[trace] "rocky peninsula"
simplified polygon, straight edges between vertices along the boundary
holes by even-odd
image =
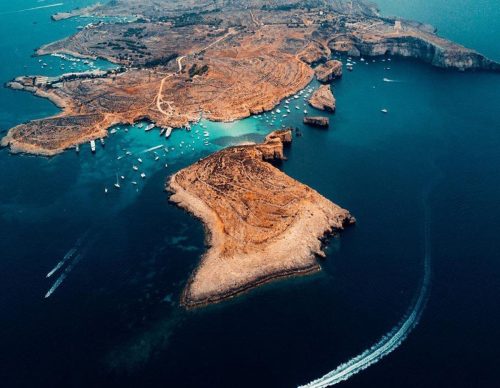
[[[105,136],[110,125],[148,119],[160,127],[182,127],[199,119],[200,115],[215,121],[232,121],[273,109],[279,102],[303,89],[315,75],[321,81],[327,83],[342,74],[341,62],[331,60],[332,53],[354,56],[370,56],[391,55],[417,58],[438,67],[462,70],[500,70],[500,65],[475,52],[437,36],[433,27],[416,22],[381,17],[373,4],[362,1],[320,0],[310,2],[294,0],[276,0],[271,3],[260,0],[238,1],[218,0],[214,1],[166,0],[159,5],[154,1],[121,0],[55,15],[54,20],[83,15],[92,15],[105,18],[106,22],[90,23],[71,37],[43,46],[37,51],[37,55],[68,54],[82,58],[103,58],[122,66],[123,71],[91,77],[76,77],[64,80],[48,80],[35,75],[17,78],[10,86],[54,101],[63,110],[59,115],[22,124],[11,129],[1,142],[13,151],[52,155],[89,140]]]
[[[208,249],[197,268],[191,276],[183,292],[181,302],[187,309],[221,301],[273,280],[294,275],[310,274],[321,269],[316,256],[324,256],[322,249],[322,240],[324,236],[341,230],[356,221],[347,211],[334,204],[309,187],[294,180],[273,166],[271,162],[283,160],[283,146],[291,141],[292,135],[291,130],[281,130],[270,134],[262,144],[231,147],[218,152],[174,174],[168,181],[167,189],[173,193],[170,199],[203,221],[206,228]]]

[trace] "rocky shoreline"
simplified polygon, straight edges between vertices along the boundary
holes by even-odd
[[[170,200],[200,219],[205,226],[208,249],[197,268],[191,276],[182,294],[181,304],[188,308],[198,307],[224,300],[248,291],[258,286],[280,278],[314,273],[321,269],[316,257],[323,256],[322,241],[325,236],[334,233],[355,222],[349,212],[337,206],[310,188],[292,179],[268,162],[283,159],[283,144],[291,140],[291,130],[273,132],[262,144],[232,147],[218,152],[174,174],[168,181],[167,188],[172,194]]]

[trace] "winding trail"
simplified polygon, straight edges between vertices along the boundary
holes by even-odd
[[[182,61],[189,55],[194,55],[204,51],[224,40],[235,33],[232,31],[228,31],[225,35],[216,40],[205,47],[195,52],[185,55],[178,57],[176,60],[178,67],[178,72],[168,74],[161,80],[159,89],[157,94],[155,98],[157,108],[159,112],[166,116],[170,116],[173,109],[172,107],[173,101],[163,101],[163,90],[165,81],[173,76],[181,73],[183,68]],[[164,103],[168,105],[168,112],[163,109],[162,106]]]

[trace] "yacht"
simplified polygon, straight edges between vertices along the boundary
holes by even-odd
[[[141,173],[140,177],[141,175],[141,178],[145,179],[143,178],[146,178],[146,174],[145,173]]]
[[[96,147],[95,140],[91,140],[90,143],[92,153],[95,153],[96,151]]]
[[[138,167],[134,165],[133,167],[132,167],[134,171],[138,171]]]
[[[385,109],[381,109],[381,112],[384,113],[388,113],[388,110],[384,108]]]
[[[155,126],[154,124],[150,124],[146,126],[145,129],[146,132],[152,130]]]

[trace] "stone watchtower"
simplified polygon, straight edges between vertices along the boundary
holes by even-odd
[[[397,32],[401,32],[403,30],[401,22],[402,21],[396,20],[394,24],[394,31]]]

